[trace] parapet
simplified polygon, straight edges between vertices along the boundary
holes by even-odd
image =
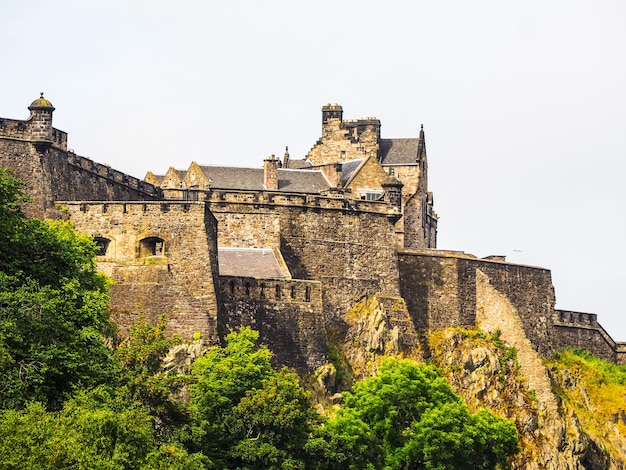
[[[33,133],[33,123],[29,121],[0,118],[0,139],[8,139],[34,143],[38,140]],[[48,143],[52,146],[62,150],[67,150],[67,133],[52,127]]]
[[[162,193],[161,189],[149,183],[114,169],[107,165],[101,164],[87,158],[78,155],[70,151],[67,155],[68,164],[75,167],[111,181],[117,184],[125,186],[144,193],[148,196],[156,198],[162,198]]]

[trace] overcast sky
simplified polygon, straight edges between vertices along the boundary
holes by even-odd
[[[56,108],[53,126],[69,133],[69,146],[79,154],[143,179],[148,170],[162,174],[171,166],[186,169],[193,160],[203,164],[261,167],[264,156],[282,155],[287,144],[292,158],[302,158],[321,135],[321,107],[328,102],[342,104],[345,118],[375,116],[382,121],[382,137],[416,137],[424,124],[429,160],[429,183],[440,219],[438,248],[460,250],[482,257],[493,254],[506,255],[509,261],[551,268],[558,308],[595,313],[614,340],[626,340],[626,323],[623,294],[626,290],[626,90],[626,4],[625,0],[423,1],[242,1],[23,0],[2,2],[0,13],[1,66],[0,71],[0,117],[27,119],[29,104],[43,91]]]

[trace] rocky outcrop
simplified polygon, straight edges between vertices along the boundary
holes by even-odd
[[[348,329],[343,340],[342,351],[350,365],[356,381],[375,374],[383,358],[392,356],[410,358],[418,360],[422,358],[418,338],[403,298],[386,297],[374,295],[361,298],[344,317]]]
[[[547,469],[551,470],[588,469],[626,469],[626,450],[623,437],[616,426],[606,426],[610,423],[599,423],[600,435],[592,430],[593,426],[583,426],[577,412],[550,388],[538,393],[524,374],[530,368],[514,347],[510,347],[502,341],[499,331],[491,335],[476,331],[456,330],[445,330],[432,335],[429,340],[433,362],[444,370],[455,392],[461,396],[472,410],[476,410],[484,407],[514,422],[519,432],[521,452],[514,458],[513,467],[520,469]],[[533,367],[539,367],[541,376],[545,375],[551,383],[558,382],[562,394],[573,394],[580,385],[565,373],[555,377],[542,363],[538,364],[532,361]]]

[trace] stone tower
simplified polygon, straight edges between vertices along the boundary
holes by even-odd
[[[28,120],[31,133],[31,140],[36,147],[42,147],[44,148],[50,146],[53,142],[52,114],[55,109],[50,101],[44,98],[42,91],[39,99],[34,100],[28,108],[30,112],[30,116]]]

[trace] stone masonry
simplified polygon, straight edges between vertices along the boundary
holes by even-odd
[[[0,118],[0,164],[22,179],[33,202],[25,207],[32,216],[70,219],[77,230],[93,237],[98,249],[98,267],[112,278],[110,310],[123,337],[140,314],[154,323],[163,314],[168,318],[168,330],[190,340],[199,336],[208,344],[215,344],[231,330],[247,324],[260,332],[261,341],[273,350],[276,363],[311,372],[327,362],[327,333],[355,335],[354,313],[367,304],[377,311],[394,313],[393,337],[387,338],[384,348],[416,348],[420,334],[452,326],[505,329],[511,340],[546,357],[563,346],[579,346],[613,362],[626,363],[626,344],[614,342],[592,314],[556,310],[551,275],[547,269],[507,263],[501,256],[482,259],[460,252],[436,250],[437,217],[427,185],[427,159],[423,127],[417,138],[382,139],[380,121],[374,117],[345,121],[339,104],[322,107],[322,136],[303,159],[267,157],[260,168],[211,167],[192,162],[186,171],[170,168],[164,176],[148,172],[144,182],[67,150],[67,134],[52,127],[53,105],[42,96],[29,105],[30,117],[24,121]]]

